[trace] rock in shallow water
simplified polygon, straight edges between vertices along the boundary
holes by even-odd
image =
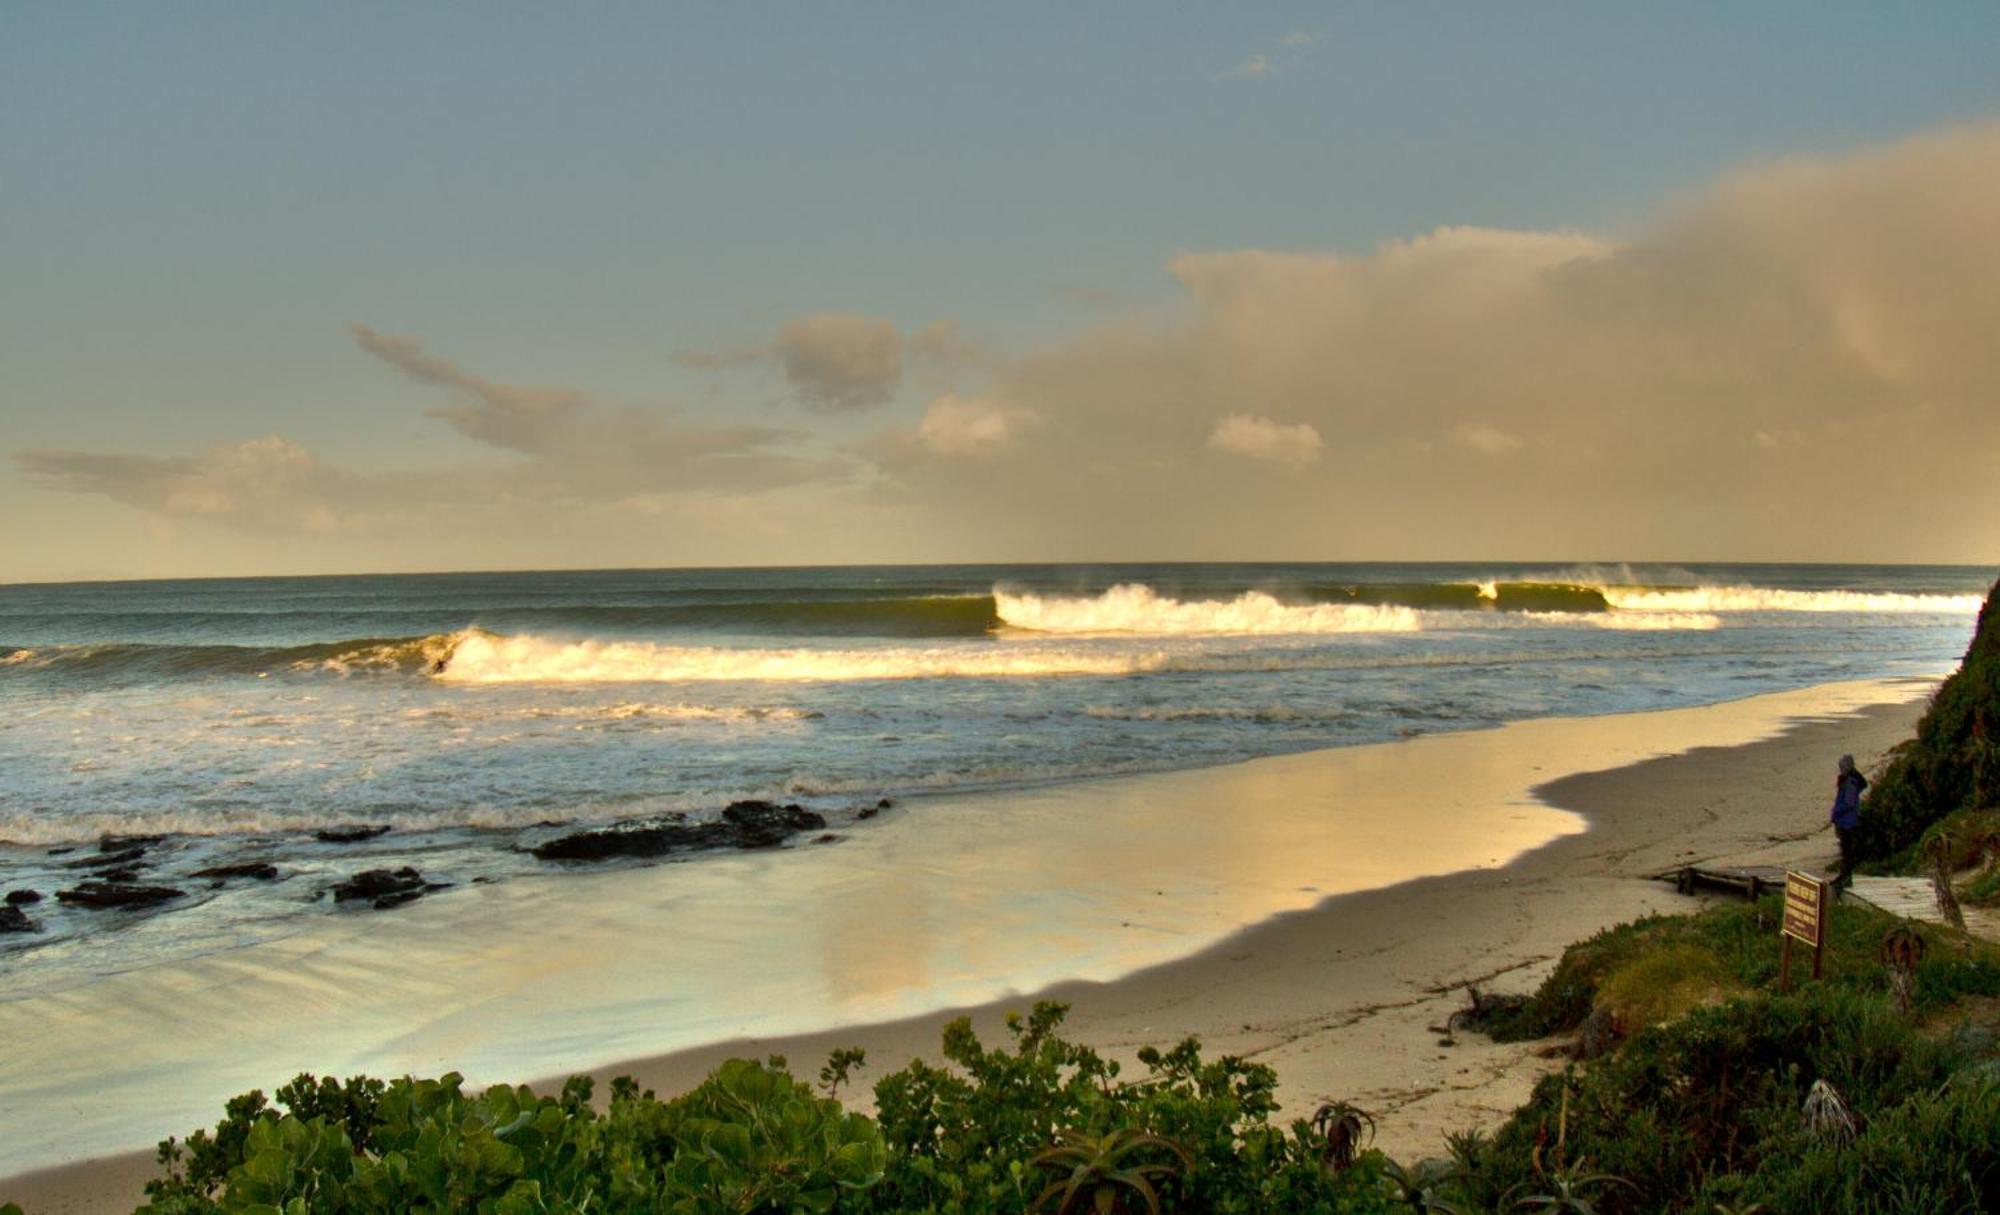
[[[825,827],[823,816],[797,805],[778,805],[763,801],[742,801],[726,807],[720,822],[687,823],[654,821],[585,830],[548,841],[532,849],[534,855],[543,860],[598,860],[622,857],[658,857],[672,852],[730,847],[753,848],[776,846],[797,832]]]
[[[367,899],[375,909],[386,909],[412,901],[431,891],[447,888],[449,884],[428,881],[415,869],[407,866],[396,870],[379,869],[362,872],[332,887],[336,903]]]
[[[103,853],[121,852],[136,848],[142,850],[161,843],[167,838],[159,834],[135,835],[121,835],[107,834],[100,837],[98,845],[99,851]]]
[[[40,902],[43,896],[37,891],[30,889],[20,889],[8,892],[4,900],[7,905],[14,906],[28,905]]]
[[[109,852],[76,861],[64,862],[63,867],[69,869],[90,869],[123,868],[131,866],[143,858],[147,850],[142,845]]]
[[[61,902],[89,908],[115,908],[147,906],[183,897],[184,892],[176,888],[94,880],[82,883],[75,889],[58,892],[56,897]]]
[[[39,926],[17,905],[10,902],[0,906],[0,933],[30,933],[39,931]]]
[[[275,865],[265,862],[249,862],[235,864],[215,866],[195,871],[190,875],[197,878],[219,879],[246,878],[262,881],[276,880],[279,872]]]
[[[316,830],[313,834],[318,841],[332,843],[352,843],[365,841],[388,833],[391,829],[389,825],[352,825]]]

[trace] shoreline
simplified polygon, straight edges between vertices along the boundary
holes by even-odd
[[[1696,708],[1579,719],[1552,719],[1384,745],[1402,758],[1383,775],[1410,779],[1413,752],[1459,752],[1483,771],[1457,770],[1460,786],[1526,813],[1586,814],[1588,826],[1486,865],[1365,888],[1293,901],[1191,953],[1110,978],[1041,984],[1039,997],[1071,1001],[1070,1035],[1115,1057],[1198,1033],[1210,1048],[1274,1064],[1288,1110],[1333,1097],[1354,1100],[1378,1115],[1384,1148],[1404,1157],[1436,1151],[1445,1131],[1503,1114],[1521,1101],[1540,1070],[1527,1048],[1467,1039],[1443,1048],[1429,1029],[1462,1003],[1462,982],[1496,980],[1500,988],[1523,989],[1571,941],[1644,912],[1691,905],[1662,884],[1631,880],[1693,855],[1743,860],[1830,852],[1830,842],[1810,839],[1824,814],[1819,795],[1829,754],[1871,755],[1908,736],[1931,680],[1899,680],[1827,685]],[[752,1034],[587,1069],[599,1077],[628,1073],[664,1092],[684,1087],[728,1055],[785,1053],[807,1074],[833,1046],[862,1045],[871,1058],[848,1101],[864,1109],[871,1081],[917,1055],[934,1058],[943,1022],[967,1011],[990,1041],[1006,1010],[1025,1008],[1032,997],[1009,994],[939,1011],[803,1033]],[[131,1151],[0,1180],[0,1199],[26,1200],[29,1211],[129,1210],[152,1167],[150,1152]],[[1292,781],[1327,772],[1333,756],[1352,779],[1359,747],[1262,760]],[[218,1116],[219,1103],[186,1125],[159,1129],[181,1134]],[[1617,762],[1578,768],[1574,760],[1608,757]],[[1282,849],[1286,841],[1261,839],[1259,849]],[[257,1080],[267,1090],[292,1072]]]

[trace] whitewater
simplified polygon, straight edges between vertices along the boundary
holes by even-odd
[[[1206,765],[1546,717],[1693,705],[1839,680],[1943,673],[1962,652],[1991,570],[1946,567],[1308,564],[942,567],[514,573],[0,586],[0,887],[53,890],[76,876],[62,867],[105,834],[166,836],[157,848],[181,868],[271,859],[286,875],[272,884],[204,891],[173,933],[119,934],[118,915],[46,908],[39,935],[0,939],[7,966],[86,971],[129,964],[131,948],[194,950],[282,931],[296,916],[329,914],[311,895],[356,867],[413,864],[454,884],[503,880],[546,867],[523,850],[556,830],[674,814],[701,821],[743,797],[798,802],[827,817],[832,832],[868,829],[862,813],[887,796],[921,808],[924,794]],[[354,823],[391,829],[363,846],[328,847],[312,831]]]

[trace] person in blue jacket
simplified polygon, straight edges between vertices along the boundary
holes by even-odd
[[[1842,755],[1839,760],[1839,772],[1830,816],[1839,844],[1839,870],[1832,884],[1835,892],[1850,886],[1856,858],[1854,834],[1860,823],[1861,797],[1868,785],[1867,779],[1859,773],[1852,755]]]

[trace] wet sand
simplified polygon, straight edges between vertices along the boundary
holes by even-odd
[[[1640,913],[1691,906],[1648,875],[1693,858],[1820,863],[1831,851],[1822,802],[1832,757],[1849,750],[1866,760],[1909,735],[1929,682],[1836,684],[1693,710],[1517,723],[1500,729],[1268,759],[1228,767],[922,803],[838,846],[468,892],[372,933],[365,918],[175,971],[19,1002],[0,1008],[0,1029],[53,1047],[0,1072],[0,1106],[24,1110],[53,1142],[91,1143],[64,1128],[86,1123],[145,1140],[213,1121],[221,1105],[194,1090],[269,1087],[297,1070],[464,1070],[478,1081],[539,1074],[533,1060],[645,1057],[593,1069],[677,1090],[730,1054],[783,1052],[809,1072],[832,1046],[864,1045],[871,1058],[862,1083],[936,1047],[947,1006],[968,1007],[986,1034],[1032,990],[1073,1003],[1073,1036],[1118,1056],[1195,1033],[1210,1047],[1275,1065],[1288,1109],[1340,1096],[1375,1112],[1391,1153],[1412,1158],[1440,1150],[1444,1132],[1495,1121],[1521,1100],[1544,1065],[1526,1049],[1461,1037],[1447,1048],[1430,1029],[1461,1004],[1466,981],[1526,989],[1571,941]],[[129,1154],[0,1181],[0,1195],[36,1211],[130,1210],[149,1158]],[[703,1014],[699,989],[717,975],[723,966],[745,1012]],[[654,1037],[714,1044],[664,1052],[616,1051],[651,1023]],[[292,1017],[202,1028],[229,1005]],[[372,1002],[350,986],[366,978],[386,993]],[[211,1032],[238,1043],[225,1067]],[[122,1061],[110,1082],[93,1082],[106,1058]]]

